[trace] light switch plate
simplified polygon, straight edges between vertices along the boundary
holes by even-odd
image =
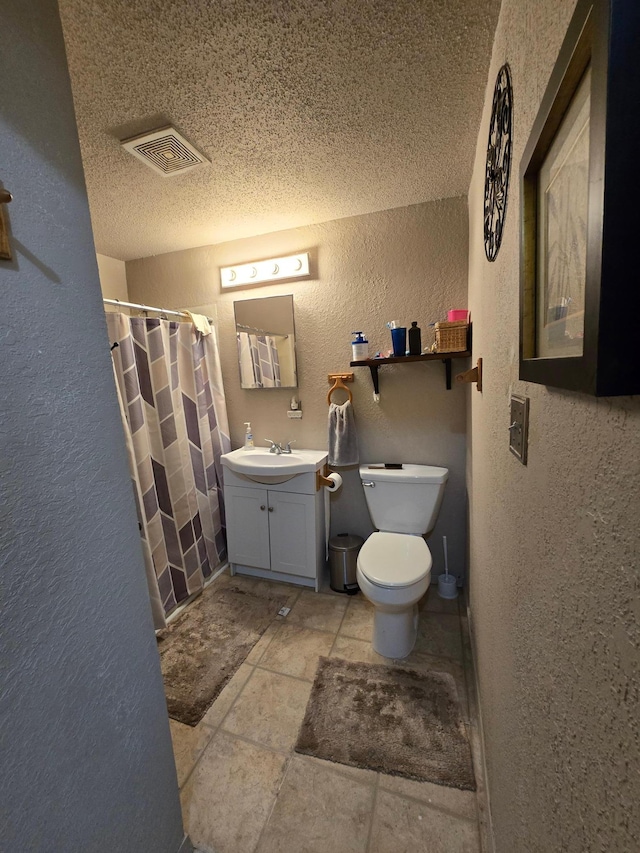
[[[527,465],[528,433],[529,411],[529,398],[512,395],[511,398],[509,429],[510,437],[509,449],[523,465]]]

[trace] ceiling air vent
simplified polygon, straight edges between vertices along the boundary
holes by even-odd
[[[183,173],[187,171],[206,164],[210,162],[172,127],[166,127],[155,131],[141,135],[122,141],[122,146],[133,155],[144,162],[157,173],[165,177]]]

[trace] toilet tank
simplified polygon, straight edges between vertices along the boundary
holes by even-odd
[[[420,535],[430,532],[435,525],[441,504],[448,475],[448,469],[434,466],[403,464],[402,469],[391,469],[380,467],[360,466],[359,471],[370,515],[375,527],[381,531]]]

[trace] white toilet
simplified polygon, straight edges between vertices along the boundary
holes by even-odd
[[[386,657],[400,659],[409,655],[416,641],[418,620],[418,603],[427,590],[430,582],[432,559],[429,549],[422,535],[431,531],[435,525],[449,472],[447,468],[408,464],[399,469],[361,466],[359,470],[371,518],[377,529],[364,543],[357,558],[357,580],[364,595],[375,607],[372,645],[375,651]]]

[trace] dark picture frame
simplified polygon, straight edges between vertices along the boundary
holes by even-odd
[[[577,4],[522,157],[520,172],[521,206],[520,313],[520,379],[597,396],[640,394],[640,336],[634,329],[640,318],[640,285],[638,278],[640,233],[638,207],[640,199],[640,4],[635,0],[579,0]],[[578,243],[584,252],[581,302],[573,334],[565,328],[563,306],[545,302],[545,247],[539,232],[546,200],[540,197],[539,178],[559,132],[569,118],[582,81],[588,89],[588,171],[583,189],[585,196],[581,239],[563,254],[570,257]],[[540,355],[545,333],[549,337],[548,325],[555,325],[550,354]]]

